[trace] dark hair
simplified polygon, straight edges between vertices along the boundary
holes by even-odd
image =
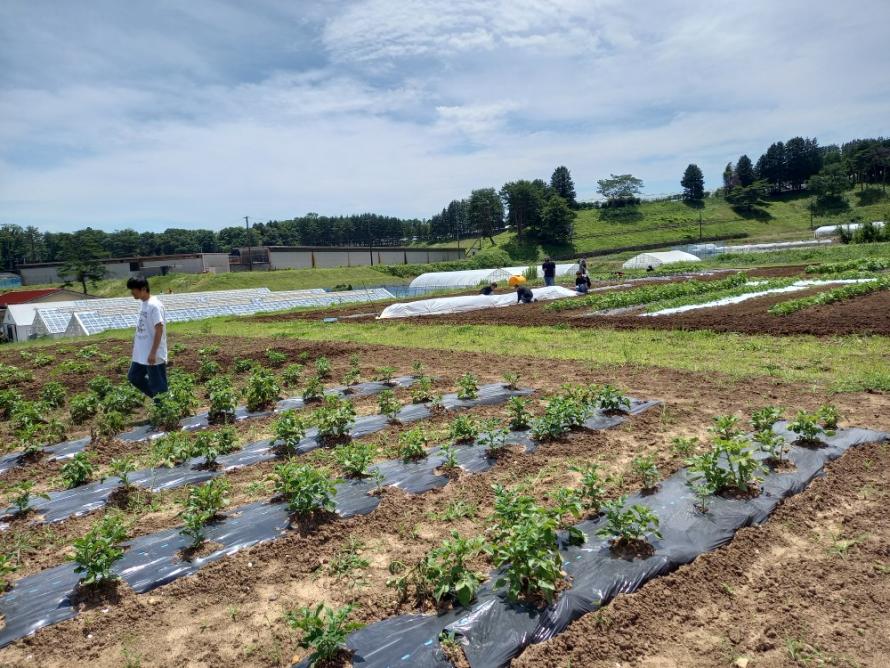
[[[128,279],[126,286],[129,289],[144,289],[150,293],[150,288],[148,280],[142,276],[136,276]]]
[[[497,287],[497,283],[495,282],[493,282],[489,285],[493,288]]]

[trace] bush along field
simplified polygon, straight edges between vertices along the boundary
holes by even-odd
[[[525,638],[577,638],[576,624],[588,624],[654,587],[723,554],[715,549],[773,529],[786,504],[799,503],[812,528],[785,560],[807,558],[839,572],[866,567],[880,583],[882,537],[880,480],[890,465],[886,403],[881,393],[831,393],[838,371],[797,369],[795,378],[750,371],[745,377],[649,362],[598,365],[571,358],[500,355],[490,343],[506,341],[491,328],[486,351],[474,352],[468,341],[429,338],[427,324],[396,338],[387,324],[338,327],[336,341],[270,334],[273,322],[231,336],[231,323],[219,320],[193,336],[188,327],[171,327],[170,390],[155,402],[146,402],[123,382],[128,341],[120,337],[13,347],[0,351],[0,419],[8,448],[0,463],[4,500],[0,563],[6,588],[0,596],[0,661],[14,665],[70,662],[244,665],[434,664],[503,665],[511,661],[551,666]],[[855,506],[873,524],[868,537],[812,513],[812,489],[836,478],[835,467],[865,461],[854,488],[832,490],[844,512]],[[835,656],[882,649],[879,633],[864,644],[824,638],[801,626],[788,629],[796,651]],[[659,615],[695,613],[681,598],[665,596],[641,623],[644,633]],[[759,351],[745,339],[731,342],[742,366],[756,371]],[[880,595],[870,603],[858,602],[857,624],[867,627],[881,605]],[[756,651],[759,616],[748,614],[744,623],[754,639],[738,651]],[[691,293],[660,293],[650,304],[685,298]],[[555,645],[557,654],[577,663],[569,645]],[[736,290],[746,279],[734,277],[718,290]],[[788,652],[782,639],[765,652]],[[358,334],[381,342],[350,341]]]

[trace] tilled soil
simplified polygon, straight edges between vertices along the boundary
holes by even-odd
[[[654,579],[633,594],[619,596],[599,612],[580,618],[558,637],[529,649],[512,663],[516,667],[561,666],[615,667],[620,666],[682,667],[693,666],[866,666],[882,668],[890,664],[890,516],[886,511],[890,470],[890,444],[855,448],[827,467],[825,478],[816,479],[806,491],[786,501],[764,525],[740,530],[731,543],[664,577]]]
[[[559,485],[578,484],[569,465],[594,460],[603,463],[604,473],[616,476],[610,494],[632,491],[641,483],[628,467],[635,455],[652,454],[663,477],[683,464],[669,446],[673,436],[696,436],[703,440],[713,415],[746,412],[767,403],[812,410],[829,399],[822,389],[797,387],[768,377],[738,381],[721,376],[627,367],[591,370],[581,363],[557,361],[530,367],[526,361],[493,355],[428,351],[335,343],[314,345],[313,354],[326,354],[333,360],[336,376],[354,352],[367,364],[389,364],[406,373],[420,353],[430,373],[451,384],[468,368],[478,374],[481,382],[497,381],[507,371],[522,373],[522,382],[545,392],[556,390],[563,381],[613,383],[637,396],[664,400],[665,406],[634,417],[617,429],[595,433],[579,432],[528,455],[513,452],[501,458],[491,472],[460,476],[444,488],[417,497],[387,488],[379,508],[369,515],[324,523],[309,532],[293,531],[281,539],[230,556],[192,575],[139,597],[121,586],[118,601],[90,603],[78,618],[43,630],[0,651],[0,664],[54,666],[88,663],[100,666],[118,666],[127,661],[147,666],[283,666],[306,653],[297,647],[298,636],[281,621],[284,611],[325,601],[334,606],[356,603],[355,619],[369,623],[399,612],[419,611],[411,601],[402,602],[386,584],[393,560],[411,565],[455,529],[466,537],[484,532],[492,502],[491,484],[525,483],[542,503]],[[835,396],[845,423],[890,429],[890,415],[884,395],[860,393]],[[233,358],[261,352],[273,342],[202,336],[188,341],[189,348],[216,343]],[[350,539],[360,542],[359,556],[370,564],[338,579],[330,567],[349,546]],[[268,475],[268,466],[259,465],[232,475],[237,503],[247,496],[246,488]],[[145,527],[171,524],[175,509],[168,505],[140,519]],[[835,594],[803,568],[798,585],[825,598]],[[468,517],[445,520],[442,514],[457,501],[477,509]],[[833,530],[834,524],[822,522],[819,504],[809,510],[818,531]],[[294,354],[306,344],[277,339],[273,346]],[[66,548],[57,542],[46,549],[46,564],[59,558]],[[887,537],[886,528],[876,523],[873,535]],[[543,654],[535,665],[555,665]],[[397,431],[382,436],[385,447]],[[497,413],[491,408],[478,412],[481,416]],[[479,571],[488,572],[488,565],[478,564]],[[70,529],[86,527],[77,520]],[[725,582],[727,574],[711,573]],[[583,659],[572,665],[587,665]]]

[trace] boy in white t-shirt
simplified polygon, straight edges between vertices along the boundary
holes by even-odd
[[[166,365],[167,359],[166,324],[166,314],[164,305],[155,297],[151,297],[149,283],[145,277],[135,277],[128,280],[127,286],[134,298],[142,302],[138,318],[134,340],[131,366],[128,373],[128,381],[147,396],[152,397],[167,391]]]

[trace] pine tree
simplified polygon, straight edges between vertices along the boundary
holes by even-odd
[[[540,236],[543,241],[559,243],[571,242],[573,222],[576,215],[571,209],[563,198],[554,194],[547,200],[542,212],[542,228]]]
[[[735,173],[738,184],[744,187],[750,186],[755,180],[755,175],[752,162],[748,156],[744,154],[739,157],[739,158],[736,164]]]
[[[550,185],[554,192],[565,200],[571,208],[577,207],[575,186],[569,170],[564,166],[559,166],[554,171],[551,177]]]
[[[686,169],[680,184],[684,189],[683,199],[690,201],[701,201],[704,197],[704,183],[703,174],[700,168],[695,164],[690,164]]]

